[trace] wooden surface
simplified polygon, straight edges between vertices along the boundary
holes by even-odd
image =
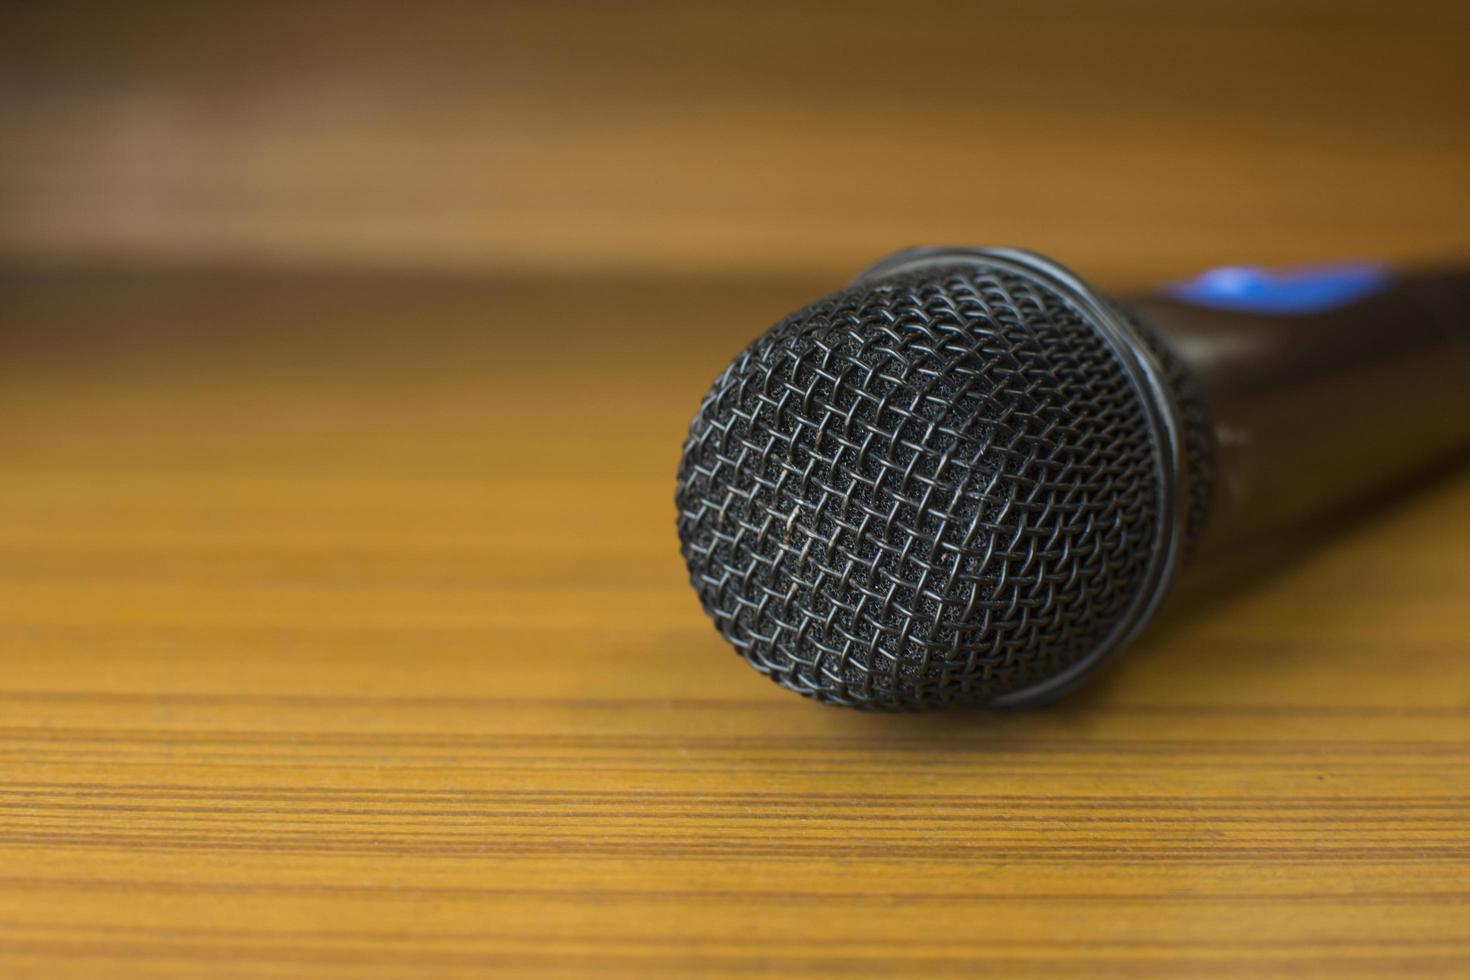
[[[904,244],[934,242],[1013,243],[1068,257],[1096,276],[1181,275],[1207,264],[1373,257],[1413,258],[1465,248],[1470,219],[1470,4],[1456,0],[1034,0],[1006,3],[639,0],[190,2],[186,0],[54,0],[0,5],[0,257],[19,260],[443,268],[559,274],[574,270],[815,273],[833,280]]]
[[[895,976],[1465,976],[1470,953],[1470,474],[1453,475],[1294,563],[1169,618],[1087,693],[1053,710],[1021,715],[869,716],[806,703],[757,677],[715,636],[684,581],[673,529],[673,473],[684,426],[704,386],[753,331],[831,282],[359,279],[338,277],[27,275],[0,280],[0,976],[29,977]]]
[[[1461,0],[1143,0],[1009,4],[629,3],[57,2],[0,11],[0,977],[963,976],[1470,976],[1470,471],[1451,475],[1309,554],[1172,613],[1092,689],[1052,711],[1012,716],[869,717],[805,703],[758,678],[716,637],[684,581],[673,523],[673,472],[687,421],[708,382],[755,332],[907,243],[1019,244],[1048,252],[1112,288],[1134,287],[1221,262],[1446,257],[1470,248],[1470,12]]]

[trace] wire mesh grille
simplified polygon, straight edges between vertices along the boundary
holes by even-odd
[[[694,588],[721,632],[753,666],[784,686],[823,701],[862,707],[906,709],[988,701],[1046,680],[1086,656],[1119,623],[1143,585],[1150,551],[1160,527],[1155,451],[1142,404],[1124,369],[1096,331],[1043,282],[968,264],[900,275],[850,288],[787,318],[754,342],[716,381],[693,421],[678,475],[679,534]]]
[[[1194,374],[1167,342],[1158,329],[1124,307],[1114,304],[1115,311],[1125,319],[1152,353],[1162,369],[1164,379],[1177,406],[1187,474],[1188,498],[1185,514],[1184,555],[1188,557],[1203,531],[1213,502],[1216,464],[1214,427],[1205,406],[1204,396]]]

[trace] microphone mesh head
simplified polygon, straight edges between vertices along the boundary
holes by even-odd
[[[1139,387],[1096,327],[1041,276],[970,262],[926,267],[856,284],[783,320],[754,342],[717,379],[692,422],[677,479],[678,528],[693,587],[718,628],[751,665],[783,686],[826,702],[868,708],[907,709],[990,702],[1044,683],[1084,660],[1120,628],[1149,582],[1151,557],[1163,533],[1159,451]]]

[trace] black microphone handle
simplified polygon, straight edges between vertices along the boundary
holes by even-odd
[[[1134,297],[1123,304],[1153,329],[1195,376],[1216,439],[1213,499],[1193,553],[1198,558],[1270,532],[1289,530],[1449,459],[1470,446],[1470,277],[1463,273],[1402,273],[1377,292],[1323,312],[1279,314],[1213,308],[1162,296]]]

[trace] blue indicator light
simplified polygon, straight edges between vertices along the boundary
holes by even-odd
[[[1390,283],[1391,277],[1386,267],[1378,264],[1359,263],[1280,270],[1255,267],[1228,267],[1209,270],[1192,280],[1166,287],[1165,293],[1175,299],[1196,305],[1233,311],[1291,315],[1305,315],[1323,312],[1343,306],[1381,291]]]

